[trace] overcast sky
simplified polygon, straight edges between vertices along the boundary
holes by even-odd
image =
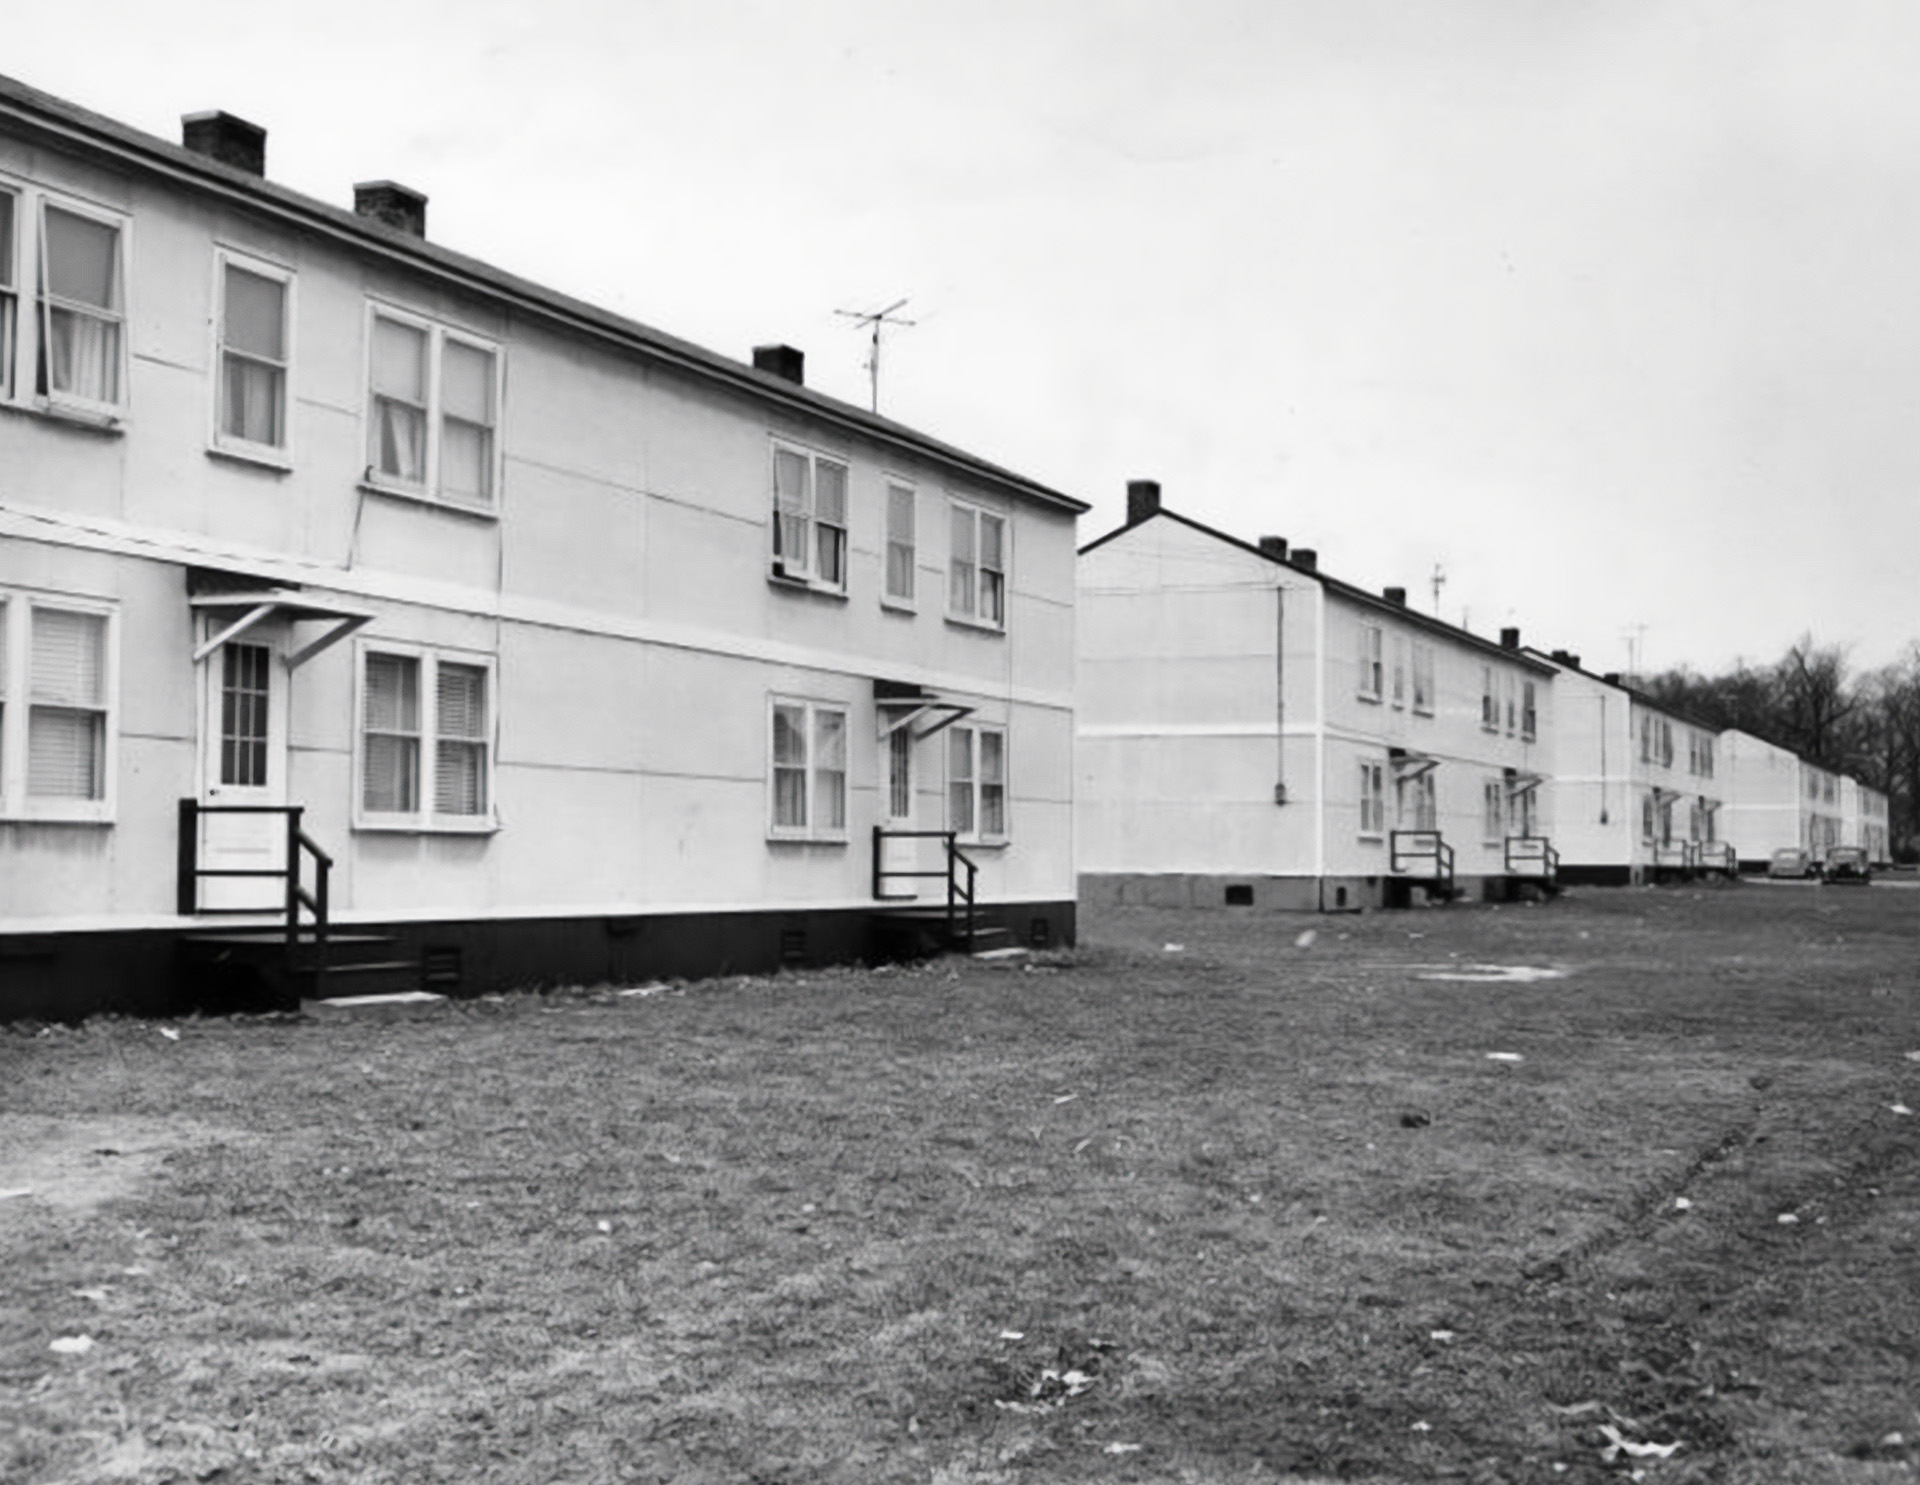
[[[865,404],[864,341],[833,312],[911,299],[883,354],[881,411],[1091,502],[1083,542],[1119,522],[1127,478],[1159,478],[1169,506],[1247,538],[1273,532],[1319,550],[1326,571],[1368,587],[1401,583],[1426,607],[1437,562],[1446,618],[1580,652],[1591,669],[1625,668],[1635,625],[1644,669],[1774,658],[1804,629],[1876,666],[1920,635],[1920,420],[1920,8],[1906,0],[1073,0],[663,0],[128,4],[69,2],[10,15],[0,71],[174,140],[181,113],[222,107],[267,127],[270,177],[343,206],[356,179],[394,178],[428,193],[431,238],[741,359],[767,340],[802,347],[811,386]]]

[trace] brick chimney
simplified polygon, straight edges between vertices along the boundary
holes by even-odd
[[[1258,541],[1258,547],[1262,554],[1278,561],[1285,562],[1288,557],[1289,544],[1287,538],[1275,535],[1262,535]]]
[[[1518,627],[1505,627],[1500,630],[1500,643],[1503,649],[1516,650],[1520,648],[1520,631]]]
[[[425,238],[426,211],[428,198],[423,194],[393,181],[382,180],[356,183],[354,187],[354,208],[357,215],[375,220],[415,237]]]
[[[1300,548],[1296,547],[1292,550],[1291,563],[1299,570],[1311,573],[1317,571],[1317,549]]]
[[[1161,507],[1161,488],[1156,480],[1130,480],[1127,484],[1127,525],[1137,524],[1158,512]]]
[[[755,369],[798,385],[804,385],[804,353],[799,349],[783,344],[769,344],[753,347],[752,362]]]
[[[1401,607],[1405,607],[1407,600],[1407,591],[1404,587],[1390,586],[1383,589],[1383,595],[1388,602]]]
[[[222,111],[208,111],[182,115],[182,144],[185,149],[255,176],[265,176],[266,129]]]

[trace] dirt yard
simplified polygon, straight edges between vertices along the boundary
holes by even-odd
[[[1908,1482],[1920,1457],[1920,1023],[1920,891],[1754,885],[1581,892],[1551,906],[1466,907],[1316,918],[1136,911],[1090,916],[1075,954],[507,998],[311,1020],[110,1021],[0,1033],[0,1478],[10,1482],[841,1481],[987,1482],[1328,1480]]]

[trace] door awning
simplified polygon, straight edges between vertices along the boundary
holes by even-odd
[[[1407,780],[1416,779],[1438,767],[1440,762],[1438,758],[1399,747],[1389,748],[1389,758],[1396,780]]]
[[[375,615],[372,611],[315,597],[299,591],[265,588],[257,590],[195,594],[188,599],[192,610],[227,621],[193,651],[193,659],[196,664],[263,621],[276,618],[292,622],[322,622],[330,626],[285,657],[288,670],[294,669],[371,622]]]
[[[1536,791],[1544,780],[1544,776],[1537,774],[1525,774],[1511,773],[1506,782],[1509,799],[1517,799]]]
[[[879,738],[883,741],[904,729],[911,729],[910,736],[917,741],[933,735],[974,712],[975,706],[950,700],[915,685],[875,680],[875,696]]]

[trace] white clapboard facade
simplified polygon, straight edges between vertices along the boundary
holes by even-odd
[[[1072,938],[1071,782],[1075,499],[803,386],[798,352],[765,346],[745,365],[542,288],[428,242],[423,197],[387,181],[356,186],[354,210],[325,205],[266,180],[262,132],[228,115],[192,115],[177,146],[0,79],[0,1016],[168,1004],[209,958],[238,973],[241,930],[265,942],[284,926],[290,855],[306,898],[325,883],[336,970],[353,940],[385,942],[378,962],[456,988],[751,968],[875,952],[884,898],[939,902],[963,874],[979,913],[1023,942]]]

